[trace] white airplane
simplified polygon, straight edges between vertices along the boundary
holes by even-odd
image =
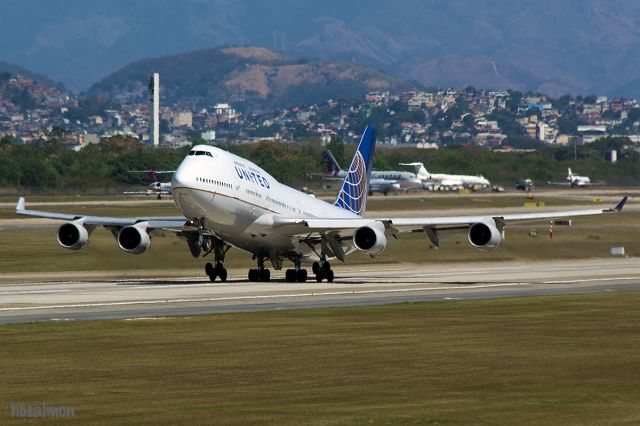
[[[371,179],[369,183],[369,193],[378,192],[383,192],[386,196],[388,192],[400,189],[413,189],[422,187],[422,181],[413,172],[399,171],[391,171],[371,170]],[[346,175],[348,171],[342,170],[340,166],[330,150],[326,149],[323,153],[323,161],[326,167],[326,175],[332,178],[338,178],[343,179]]]
[[[415,168],[417,177],[421,179],[426,184],[431,183],[435,183],[441,187],[449,189],[456,189],[464,187],[468,188],[473,187],[487,188],[491,185],[489,181],[482,176],[464,175],[458,175],[439,173],[437,174],[428,172],[424,166],[424,164],[419,162],[413,162],[411,163],[398,163],[401,165],[408,166],[412,166]]]
[[[584,187],[589,186],[591,185],[591,181],[589,177],[576,175],[573,174],[571,168],[568,168],[568,174],[566,178],[567,182],[568,181],[572,187]]]
[[[269,281],[271,276],[264,262],[268,260],[276,270],[281,270],[284,259],[293,262],[294,267],[285,272],[286,281],[306,282],[307,270],[302,267],[303,263],[312,263],[316,281],[333,281],[334,273],[328,260],[335,258],[343,262],[348,254],[357,250],[373,257],[383,252],[389,240],[403,232],[423,232],[434,247],[439,247],[439,234],[454,230],[467,230],[470,245],[479,249],[492,250],[499,246],[507,223],[514,221],[537,221],[578,216],[596,215],[621,211],[628,197],[623,198],[615,208],[515,214],[488,214],[472,216],[408,217],[364,217],[376,137],[376,129],[367,126],[334,204],[326,202],[279,183],[269,173],[250,161],[215,147],[204,145],[194,146],[173,175],[172,184],[174,202],[183,216],[166,218],[160,217],[121,218],[67,214],[27,210],[22,196],[15,209],[18,215],[64,220],[57,232],[57,241],[65,248],[75,250],[85,247],[97,226],[103,226],[111,231],[121,249],[131,254],[140,254],[149,250],[153,237],[171,232],[185,239],[193,257],[213,256],[215,263],[206,263],[205,271],[211,281],[227,279],[227,271],[224,267],[225,254],[232,247],[247,251],[257,261],[257,267],[249,270],[249,281]]]
[[[396,192],[401,190],[401,186],[399,182],[395,180],[383,179],[370,179],[369,184],[368,190],[369,196],[376,192],[382,193],[387,196],[389,192]]]
[[[124,195],[156,195],[159,200],[162,195],[171,195],[172,191],[171,182],[160,182],[156,174],[171,174],[176,171],[154,171],[153,169],[149,169],[145,171],[135,170],[131,172],[142,172],[147,173],[150,182],[148,186],[150,188],[146,191],[131,191],[123,192]]]

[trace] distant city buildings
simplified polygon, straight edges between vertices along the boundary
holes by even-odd
[[[329,99],[322,103],[281,108],[259,113],[244,113],[230,102],[212,102],[210,107],[193,110],[183,105],[160,105],[157,110],[158,144],[177,147],[198,143],[249,143],[261,140],[294,141],[312,137],[325,144],[338,135],[347,142],[356,142],[365,123],[373,123],[379,130],[379,144],[391,147],[408,146],[435,149],[455,144],[469,144],[495,149],[524,140],[558,145],[591,143],[598,138],[609,135],[626,135],[635,143],[640,143],[640,108],[635,100],[600,96],[568,97],[553,100],[544,95],[470,88],[459,90],[410,91],[394,94],[384,90],[367,93],[360,101]],[[75,150],[100,142],[101,138],[119,134],[134,137],[147,144],[153,144],[152,132],[153,110],[157,88],[149,86],[150,101],[144,102],[144,86],[135,87],[113,99],[78,99],[71,95],[21,76],[0,74],[0,137],[9,136],[24,144],[56,137]]]

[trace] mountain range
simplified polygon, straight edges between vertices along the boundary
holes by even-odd
[[[293,60],[280,53],[265,48],[253,47],[228,47],[216,49],[209,49],[188,53],[138,61],[128,65],[91,86],[88,91],[88,95],[104,95],[115,98],[127,93],[138,97],[138,101],[145,101],[150,74],[158,71],[160,75],[161,95],[164,103],[195,108],[209,106],[217,102],[232,102],[235,106],[251,110],[298,104],[314,103],[333,98],[361,98],[368,92],[376,90],[399,92],[419,86],[361,65],[342,61],[318,60]]]
[[[256,1],[248,0],[186,0],[179,2],[168,0],[111,0],[105,3],[94,0],[68,0],[62,3],[33,0],[9,0],[3,3],[3,24],[0,28],[0,58],[34,70],[80,92],[131,62],[223,46],[255,46],[269,48],[295,60],[310,58],[345,61],[370,66],[405,80],[414,80],[425,86],[456,87],[508,88],[543,92],[553,96],[596,93],[640,98],[640,2],[624,0],[415,0],[365,0],[308,2],[285,0]]]

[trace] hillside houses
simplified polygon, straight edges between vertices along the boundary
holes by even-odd
[[[435,148],[455,144],[472,144],[493,149],[523,138],[547,144],[589,143],[599,136],[615,134],[630,135],[637,139],[640,123],[640,110],[635,100],[600,96],[550,98],[540,94],[523,94],[518,92],[481,90],[469,87],[463,90],[447,89],[428,91],[415,90],[399,93],[376,91],[366,94],[359,100],[329,99],[320,103],[279,108],[271,111],[244,111],[226,100],[217,100],[208,107],[192,111],[182,106],[161,105],[161,139],[163,144],[176,147],[189,145],[196,141],[207,143],[241,143],[267,139],[279,141],[293,141],[312,137],[323,143],[337,136],[349,142],[356,141],[365,124],[371,123],[378,128],[380,145],[385,146],[414,146]],[[141,85],[139,95],[124,94],[116,99],[79,99],[72,95],[21,76],[1,75],[0,80],[0,137],[8,137],[22,144],[53,137],[63,137],[71,148],[80,149],[90,141],[114,134],[125,134],[147,142],[149,138],[149,107]]]

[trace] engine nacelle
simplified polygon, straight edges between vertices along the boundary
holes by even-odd
[[[387,243],[387,239],[385,235],[385,226],[380,222],[374,221],[369,225],[363,226],[357,229],[353,236],[353,243],[358,250],[370,255],[375,255],[381,253],[386,247]]]
[[[63,224],[58,228],[57,235],[57,240],[60,245],[67,249],[78,250],[88,245],[90,232],[85,227],[81,221],[75,221],[73,222],[68,222]]]
[[[150,246],[151,240],[149,235],[146,230],[147,226],[147,222],[144,222],[122,228],[118,234],[117,241],[120,248],[126,252],[133,254],[141,254],[148,250]]]
[[[469,228],[468,238],[471,245],[478,249],[487,250],[492,250],[498,247],[502,240],[502,233],[497,227],[493,219],[488,219],[486,221],[475,223]]]

